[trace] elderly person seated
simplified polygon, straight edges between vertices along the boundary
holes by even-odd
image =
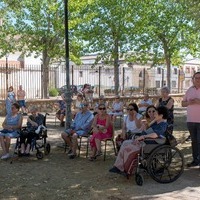
[[[76,151],[78,147],[78,142],[77,140],[78,136],[82,136],[88,134],[89,130],[90,131],[92,123],[94,117],[92,113],[88,109],[88,104],[86,103],[84,103],[80,105],[80,111],[77,113],[73,122],[70,129],[68,129],[64,132],[61,135],[62,139],[67,143],[70,148],[69,152],[68,153],[70,159],[73,159],[77,156]]]
[[[2,125],[3,128],[4,129],[0,131],[0,141],[3,152],[3,154],[1,157],[1,159],[6,159],[10,157],[9,150],[11,138],[15,138],[19,136],[19,134],[22,124],[23,119],[22,115],[18,113],[20,108],[20,107],[17,103],[13,103],[11,109],[12,110],[11,115],[7,115]]]
[[[138,105],[139,109],[139,113],[141,114],[145,114],[146,110],[148,106],[153,104],[151,99],[149,99],[149,95],[148,94],[144,94],[144,98],[140,101]]]
[[[115,100],[113,104],[112,105],[111,112],[109,113],[112,117],[113,121],[114,122],[116,118],[116,116],[123,116],[123,107],[124,105],[122,101],[120,101],[120,97],[118,94],[115,98]]]
[[[100,156],[101,154],[101,141],[107,138],[112,138],[113,132],[113,127],[110,115],[107,114],[105,104],[99,104],[98,107],[98,113],[95,115],[94,120],[92,126],[93,130],[93,134],[91,138],[90,142],[92,153],[92,154],[89,159],[91,161],[95,160],[97,156]]]
[[[98,112],[98,107],[100,104],[104,104],[107,110],[108,104],[105,99],[104,95],[100,95],[99,98],[98,102],[95,103],[94,108],[94,113],[92,114],[96,115]]]
[[[31,143],[33,138],[38,136],[39,132],[43,129],[44,130],[47,128],[43,126],[44,121],[44,117],[42,114],[38,113],[38,111],[37,107],[34,107],[34,106],[30,108],[31,115],[28,117],[27,122],[27,128],[23,131],[21,133],[20,137],[20,141],[21,151],[20,151],[22,156],[29,156],[30,154]]]
[[[134,159],[135,155],[134,153],[139,151],[141,149],[142,145],[145,145],[145,140],[147,139],[155,139],[157,138],[162,139],[164,144],[165,139],[165,135],[167,128],[168,124],[167,124],[166,120],[168,116],[168,111],[166,107],[162,106],[158,107],[155,113],[155,121],[147,130],[142,132],[141,136],[137,137],[139,138],[124,141],[121,147],[114,165],[115,166],[108,171],[115,173],[120,173],[125,172],[126,174],[128,170],[131,166],[132,162]],[[152,143],[156,143],[156,141],[152,141]],[[147,140],[147,144],[148,142],[148,140]]]

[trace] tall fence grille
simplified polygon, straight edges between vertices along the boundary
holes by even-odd
[[[20,84],[21,85],[26,92],[26,99],[38,99],[42,98],[43,78],[43,74],[41,69],[41,65],[15,65],[7,63],[8,64],[0,64],[0,99],[5,99],[7,95],[7,90],[9,86],[13,86],[15,94]],[[80,87],[86,83],[90,84],[94,90],[94,95],[98,96],[102,94],[106,95],[114,95],[114,70],[112,66],[104,66],[92,67],[88,65],[83,65],[81,66],[70,66],[70,81],[71,85],[75,85]],[[154,80],[155,75],[151,74],[147,74],[144,69],[137,69],[126,67],[120,67],[119,70],[119,94],[130,96],[147,92],[150,94],[157,94],[158,90],[162,85],[163,80],[160,80],[160,84],[158,87],[158,80]],[[58,65],[51,65],[49,68],[49,82],[48,89],[56,88],[60,88],[66,84],[66,72],[65,65],[60,64]],[[180,89],[177,82],[172,89],[174,93],[177,93]]]

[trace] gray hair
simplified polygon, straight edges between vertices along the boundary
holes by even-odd
[[[162,92],[163,90],[167,92],[168,93],[170,93],[170,91],[168,87],[166,86],[162,87],[161,90]]]

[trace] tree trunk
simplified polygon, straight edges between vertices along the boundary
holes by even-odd
[[[115,44],[114,49],[113,55],[114,59],[114,75],[115,91],[115,95],[118,95],[119,89],[119,43],[118,39],[115,39],[114,46]]]
[[[170,91],[171,91],[171,58],[170,51],[168,47],[166,42],[163,43],[164,49],[164,53],[167,69],[167,85]]]
[[[49,97],[49,66],[50,58],[48,57],[47,50],[43,50],[43,61],[42,59],[43,63],[43,81],[42,79],[43,85],[43,98],[48,99]]]

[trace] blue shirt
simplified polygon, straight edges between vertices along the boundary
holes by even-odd
[[[162,122],[157,124],[157,122],[154,123],[150,126],[153,130],[158,136],[159,137],[160,137],[164,136],[165,138],[165,135],[167,128],[168,125],[167,122]]]
[[[71,127],[72,127],[73,130],[79,130],[81,129],[85,131],[89,131],[91,127],[94,116],[90,111],[85,111],[87,112],[83,113],[81,111],[77,113]]]

